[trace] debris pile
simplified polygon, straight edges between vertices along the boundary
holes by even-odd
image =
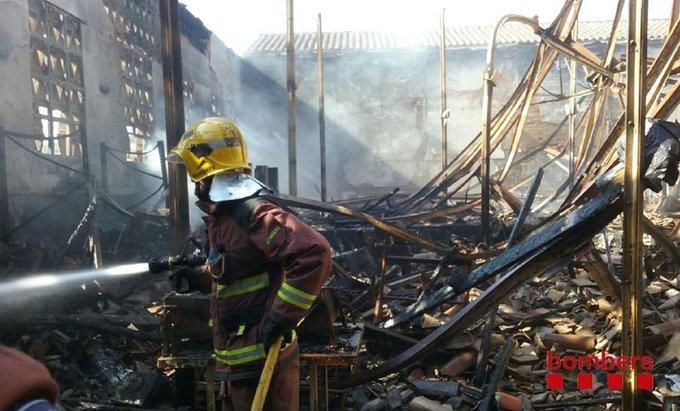
[[[96,295],[83,295],[70,306],[54,306],[54,310],[42,310],[38,313],[17,314],[0,316],[0,333],[3,343],[12,345],[31,355],[46,365],[60,385],[62,403],[65,407],[82,409],[121,406],[141,406],[146,407],[173,403],[172,373],[166,375],[156,368],[156,358],[160,355],[162,340],[159,330],[159,320],[143,307],[151,306],[169,292],[170,288],[165,282],[152,283],[148,278],[142,280],[136,279],[122,283],[113,290],[104,290]]]
[[[672,207],[674,202],[651,194],[644,222],[646,288],[642,311],[645,356],[622,358],[622,255],[623,165],[620,140],[625,128],[625,114],[610,102],[621,96],[625,63],[614,58],[615,37],[602,60],[572,37],[581,2],[567,1],[551,27],[538,30],[542,38],[535,57],[515,92],[490,122],[490,151],[502,148],[506,155],[488,186],[478,190],[482,136],[478,135],[436,177],[410,196],[394,190],[386,195],[328,203],[276,194],[270,200],[295,210],[329,239],[334,251],[332,276],[300,328],[303,401],[311,409],[400,410],[617,408],[621,402],[620,361],[634,362],[645,377],[637,380],[650,407],[666,406],[680,395],[680,251],[680,222],[673,213],[663,216],[654,211]],[[1,337],[47,363],[62,385],[62,403],[76,407],[158,407],[184,395],[181,382],[195,370],[205,382],[207,399],[218,391],[208,370],[213,366],[207,296],[172,294],[166,281],[133,280],[105,292],[96,286],[85,287],[79,304],[41,316],[1,319]],[[664,121],[680,102],[680,85],[675,68],[680,34],[680,19],[674,21],[665,42],[647,71],[647,115],[658,120],[651,122],[645,139],[643,176],[646,188],[657,193],[676,183],[680,149],[680,124]],[[561,53],[593,69],[584,90],[589,102],[572,125],[579,138],[571,142],[557,141],[559,129],[532,148],[521,141],[533,100]],[[22,243],[3,247],[1,266],[31,270],[61,258],[46,248]],[[128,232],[133,240],[150,231],[158,248],[163,246],[164,219],[140,215]],[[142,239],[121,250],[111,236],[109,252],[125,260],[151,256]],[[479,210],[486,187],[493,191],[490,232],[482,232]],[[557,164],[568,174],[551,171],[550,184],[542,184],[543,174]],[[21,248],[34,247],[38,260],[22,258]],[[571,145],[569,168],[559,162]],[[556,101],[576,98],[557,94]]]

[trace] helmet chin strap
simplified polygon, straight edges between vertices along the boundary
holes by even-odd
[[[200,181],[195,183],[195,192],[194,190],[195,196],[200,200],[198,201],[207,202],[211,201],[209,195],[212,184],[213,177],[211,176]]]

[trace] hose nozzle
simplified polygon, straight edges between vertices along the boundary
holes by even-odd
[[[196,267],[205,264],[207,257],[202,254],[191,254],[189,255],[180,255],[157,258],[149,260],[148,265],[150,273],[156,274],[171,270],[180,267]]]

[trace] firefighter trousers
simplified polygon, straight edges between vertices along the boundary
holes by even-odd
[[[295,354],[295,358],[289,361],[280,369],[276,370],[272,378],[265,404],[263,409],[270,411],[295,411],[299,410],[299,397],[300,363],[299,356]],[[230,381],[228,384],[228,397],[234,411],[249,411],[257,388],[258,380],[244,380],[240,381]]]

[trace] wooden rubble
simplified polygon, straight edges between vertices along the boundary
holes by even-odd
[[[575,373],[567,374],[565,391],[546,391],[546,352],[579,354],[620,353],[621,310],[620,303],[621,239],[619,215],[622,209],[620,161],[616,149],[624,129],[623,112],[612,104],[624,91],[625,61],[617,61],[614,53],[623,2],[619,2],[607,53],[602,60],[569,35],[577,20],[581,1],[568,1],[547,32],[579,56],[600,65],[588,78],[592,95],[576,123],[575,180],[572,188],[566,174],[557,188],[538,194],[527,221],[518,225],[519,242],[509,248],[506,241],[525,201],[534,170],[548,169],[567,152],[565,143],[548,138],[541,146],[522,151],[522,129],[526,125],[529,108],[550,69],[561,54],[543,41],[516,91],[492,119],[491,149],[503,146],[507,158],[492,179],[497,220],[507,227],[496,232],[493,244],[479,244],[480,235],[464,228],[478,224],[479,199],[468,193],[480,171],[480,134],[438,175],[412,195],[391,194],[381,199],[356,200],[328,204],[280,195],[276,200],[294,208],[321,211],[321,218],[308,215],[329,233],[337,254],[333,279],[329,283],[343,321],[362,325],[364,350],[355,370],[331,382],[331,387],[345,394],[356,409],[449,409],[498,406],[505,408],[619,407],[621,393],[607,390],[605,381],[597,380],[592,391],[577,391]],[[645,351],[655,358],[655,390],[646,397],[652,407],[680,393],[680,377],[673,377],[680,366],[680,336],[678,270],[680,260],[677,245],[680,222],[649,209],[645,219],[647,294],[644,300]],[[680,94],[680,83],[676,80],[680,39],[680,25],[674,20],[663,46],[648,68],[648,117],[664,119],[676,108]],[[356,242],[345,240],[353,228]],[[619,118],[609,124],[605,118],[614,115]],[[395,389],[401,393],[401,400],[395,400]]]
[[[534,59],[513,93],[491,121],[491,150],[502,148],[507,155],[492,178],[494,220],[491,245],[481,243],[479,229],[480,198],[475,195],[480,166],[481,133],[440,173],[416,192],[328,203],[281,195],[271,199],[294,210],[324,233],[334,248],[333,270],[321,301],[310,315],[307,331],[302,326],[303,358],[329,361],[344,354],[349,365],[329,372],[331,405],[360,410],[547,409],[618,408],[622,398],[619,392],[608,390],[600,375],[590,391],[576,389],[576,372],[565,372],[564,391],[545,390],[546,352],[578,354],[620,353],[621,315],[621,173],[617,147],[625,126],[619,99],[625,93],[624,62],[614,55],[624,0],[618,1],[612,32],[605,55],[600,58],[572,36],[582,1],[567,0],[553,23],[544,29]],[[18,345],[63,374],[72,373],[84,380],[83,387],[69,386],[63,403],[81,406],[102,403],[93,396],[104,380],[121,383],[120,373],[134,370],[141,379],[154,366],[141,357],[155,358],[170,345],[146,312],[136,312],[129,303],[110,298],[114,308],[84,309],[75,314],[2,321],[6,329],[38,328],[38,336],[13,335]],[[680,221],[674,213],[662,216],[663,201],[646,209],[645,266],[647,278],[643,312],[645,352],[655,359],[655,388],[646,398],[650,407],[658,408],[680,394],[680,251]],[[538,145],[528,148],[521,138],[546,77],[565,54],[589,68],[588,97],[580,97],[584,110],[577,114],[574,174],[557,173],[555,164],[568,155],[568,143],[557,138],[567,119]],[[667,38],[648,68],[647,85],[648,116],[665,120],[680,101],[680,19],[673,19]],[[65,359],[70,354],[75,365],[85,356],[102,360],[89,363],[101,381],[94,381]],[[333,319],[333,327],[324,329],[320,342],[304,336],[319,334],[320,317]],[[318,383],[305,368],[302,384],[304,392]],[[69,348],[87,339],[86,353],[69,354]],[[161,317],[169,313],[163,304],[154,304],[148,311]],[[550,177],[553,188],[534,175],[538,169],[544,181]],[[153,290],[147,301],[158,300],[158,290]],[[164,376],[156,376],[152,383],[163,385]],[[120,397],[106,406],[126,404]],[[106,321],[93,320],[103,313]]]

